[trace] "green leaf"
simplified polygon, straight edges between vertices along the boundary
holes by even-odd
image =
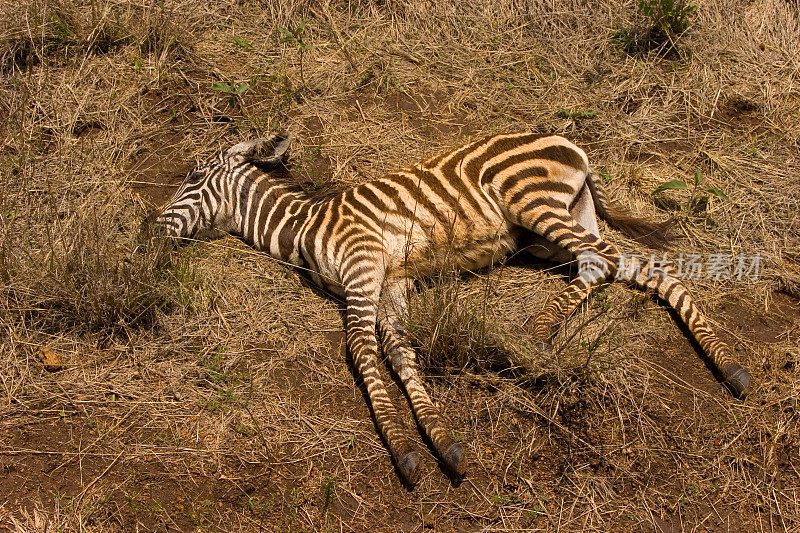
[[[234,44],[242,48],[248,48],[252,49],[253,47],[250,43],[236,36],[233,36],[233,40]]]
[[[651,194],[654,195],[658,194],[666,190],[676,190],[687,189],[687,185],[685,181],[679,179],[675,179],[666,182],[662,184],[654,190]]]
[[[698,186],[703,180],[703,175],[701,171],[697,170],[694,174],[694,180],[695,186]]]
[[[291,42],[295,40],[295,35],[293,32],[286,28],[278,28],[278,30],[283,36],[280,40],[281,43],[287,42]]]
[[[575,120],[588,119],[593,118],[597,116],[597,111],[593,109],[579,110],[575,110],[575,111],[564,108],[558,108],[558,116]]]
[[[610,174],[607,170],[603,169],[599,169],[597,172],[603,181],[603,182],[607,184],[611,182],[612,178]]]
[[[714,195],[724,200],[729,200],[729,198],[721,189],[713,187],[708,187],[704,188],[704,190],[709,193]]]
[[[250,87],[249,83],[244,82],[235,87],[235,94],[240,95],[247,91]]]
[[[231,93],[233,92],[233,88],[231,84],[226,82],[217,82],[212,85],[212,89],[215,90],[226,93]]]

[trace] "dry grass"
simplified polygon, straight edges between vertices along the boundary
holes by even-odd
[[[19,229],[27,221],[14,210],[1,227],[5,240],[0,246],[2,261],[0,276],[5,282],[3,288],[3,312],[6,319],[33,330],[77,334],[92,332],[102,336],[127,335],[130,328],[154,326],[159,313],[180,305],[187,306],[193,280],[192,265],[187,261],[186,254],[174,255],[171,243],[153,238],[141,238],[116,216],[119,212],[108,208],[108,203],[97,209],[87,209],[88,201],[75,212],[65,216],[63,221],[55,214],[39,236]],[[30,246],[32,239],[39,239],[38,245]],[[17,240],[22,234],[28,245]],[[100,202],[108,202],[108,198],[101,196]],[[56,198],[52,197],[46,202],[54,203]],[[99,199],[92,195],[90,201]]]
[[[791,531],[800,528],[799,335],[800,163],[800,14],[795,1],[703,2],[666,59],[660,49],[629,56],[614,36],[647,23],[634,1],[374,2],[302,2],[222,3],[31,0],[22,7],[5,3],[0,21],[0,293],[0,524],[11,530],[364,530],[520,530]],[[678,218],[681,237],[671,252],[762,254],[762,272],[757,282],[698,280],[691,286],[719,332],[753,374],[756,389],[744,404],[726,395],[660,304],[618,285],[606,287],[567,322],[552,355],[536,353],[529,336],[530,320],[563,285],[563,271],[516,258],[501,268],[458,279],[445,276],[414,297],[412,317],[431,393],[470,454],[470,473],[461,485],[451,485],[423,444],[425,475],[414,492],[401,487],[343,351],[340,305],[305,286],[296,274],[229,238],[170,253],[137,237],[146,202],[162,202],[193,163],[217,149],[282,127],[295,133],[294,166],[312,188],[356,183],[490,132],[530,129],[563,133],[585,148],[619,199],[637,215]],[[672,191],[657,207],[649,193],[668,178],[690,179],[697,170],[729,196],[690,207],[687,191]],[[280,38],[304,22],[305,50]],[[233,98],[211,88],[217,82],[250,87]],[[45,371],[42,353],[54,354],[62,370]],[[608,229],[610,239],[631,251],[637,246]],[[402,395],[393,388],[394,400],[412,426]]]

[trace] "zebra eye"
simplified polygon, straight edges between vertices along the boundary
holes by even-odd
[[[205,177],[205,173],[201,171],[195,170],[194,169],[187,177],[185,181],[188,183],[196,183],[203,179]]]

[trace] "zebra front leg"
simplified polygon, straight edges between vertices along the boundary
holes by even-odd
[[[387,295],[382,301],[383,309],[378,323],[382,338],[384,353],[389,357],[394,371],[402,381],[416,419],[431,441],[439,456],[451,473],[457,476],[463,476],[466,471],[466,465],[462,445],[453,441],[449,432],[442,422],[438,410],[433,404],[421,380],[416,359],[416,354],[410,344],[400,321],[400,314],[397,309],[405,310],[406,304],[402,282],[387,289]]]
[[[413,486],[418,480],[419,455],[413,448],[400,421],[379,371],[377,361],[378,348],[376,332],[376,312],[374,300],[360,296],[347,298],[346,324],[346,342],[355,365],[364,382],[378,427],[392,455],[403,478],[407,484]]]

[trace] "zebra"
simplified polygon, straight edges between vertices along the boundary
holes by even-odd
[[[178,239],[213,239],[229,233],[308,274],[315,284],[345,301],[346,346],[366,388],[376,423],[403,480],[412,487],[419,479],[419,456],[399,419],[378,368],[380,348],[403,385],[417,423],[428,437],[450,476],[465,476],[467,461],[462,444],[454,441],[422,383],[415,354],[402,324],[410,280],[436,273],[444,256],[460,272],[488,267],[514,252],[524,249],[538,258],[566,262],[578,259],[582,267],[562,292],[548,303],[533,324],[533,335],[546,348],[556,328],[603,280],[614,279],[654,292],[672,307],[705,353],[712,369],[737,398],[747,394],[751,376],[731,357],[729,348],[718,338],[680,280],[656,263],[633,258],[634,268],[621,268],[622,255],[600,236],[597,215],[635,237],[646,238],[663,229],[660,225],[630,216],[608,199],[597,173],[590,168],[585,152],[562,136],[522,133],[492,135],[384,176],[343,190],[324,200],[314,200],[293,184],[286,166],[291,138],[283,132],[235,145],[216,154],[188,174],[170,201],[155,214],[154,227],[158,233]]]

